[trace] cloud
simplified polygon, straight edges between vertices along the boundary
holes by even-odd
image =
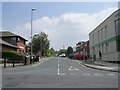
[[[88,40],[89,36],[89,32],[91,31],[104,20],[111,14],[116,10],[118,9],[116,8],[107,8],[109,9],[102,10],[97,12],[93,14],[85,13],[66,13],[58,17],[55,17],[55,16],[51,18],[47,17],[43,17],[33,21],[33,34],[36,34],[42,31],[44,31],[47,35],[48,33],[48,38],[50,41],[50,46],[56,49],[57,50],[63,47],[63,45],[67,47],[68,45],[75,46],[75,44],[79,41],[84,40]],[[25,37],[29,40],[30,38],[30,23],[25,23],[27,24],[21,25],[19,26],[14,29],[16,33],[17,33]]]

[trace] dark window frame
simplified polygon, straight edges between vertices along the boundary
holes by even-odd
[[[115,25],[116,35],[116,41],[117,47],[117,51],[120,51],[120,19],[118,19],[115,21]]]

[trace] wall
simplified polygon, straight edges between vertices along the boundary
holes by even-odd
[[[2,45],[2,51],[16,51],[18,49],[4,45]]]
[[[23,41],[19,40],[21,41],[17,42],[17,47],[20,48],[16,50],[19,52],[23,52],[26,53],[26,47]]]
[[[100,51],[102,52],[103,60],[107,60],[116,61],[118,60],[118,56],[116,41],[116,33],[115,20],[119,19],[115,16],[119,13],[117,12],[114,13],[103,22],[97,27],[89,34],[90,46],[90,55],[96,55],[96,58],[99,58],[99,51]]]

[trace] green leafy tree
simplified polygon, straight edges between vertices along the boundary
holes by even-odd
[[[48,56],[54,56],[56,53],[54,49],[52,48],[51,47],[48,51]]]
[[[70,45],[67,49],[67,55],[70,55],[68,54],[73,53],[73,49]]]
[[[50,42],[48,39],[48,35],[43,32],[42,32],[38,34],[35,34],[33,37],[32,43],[33,45],[33,53],[36,54],[41,53],[42,51],[42,56],[45,55],[47,56],[49,48]]]
[[[60,49],[58,53],[58,55],[65,54],[67,53],[67,50],[65,49]]]

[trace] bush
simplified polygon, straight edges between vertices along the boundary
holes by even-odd
[[[11,60],[15,60],[13,59],[18,60],[22,60],[23,58],[24,56],[25,58],[25,54],[23,53],[18,52],[14,51],[3,51],[2,54],[2,58],[5,58]]]

